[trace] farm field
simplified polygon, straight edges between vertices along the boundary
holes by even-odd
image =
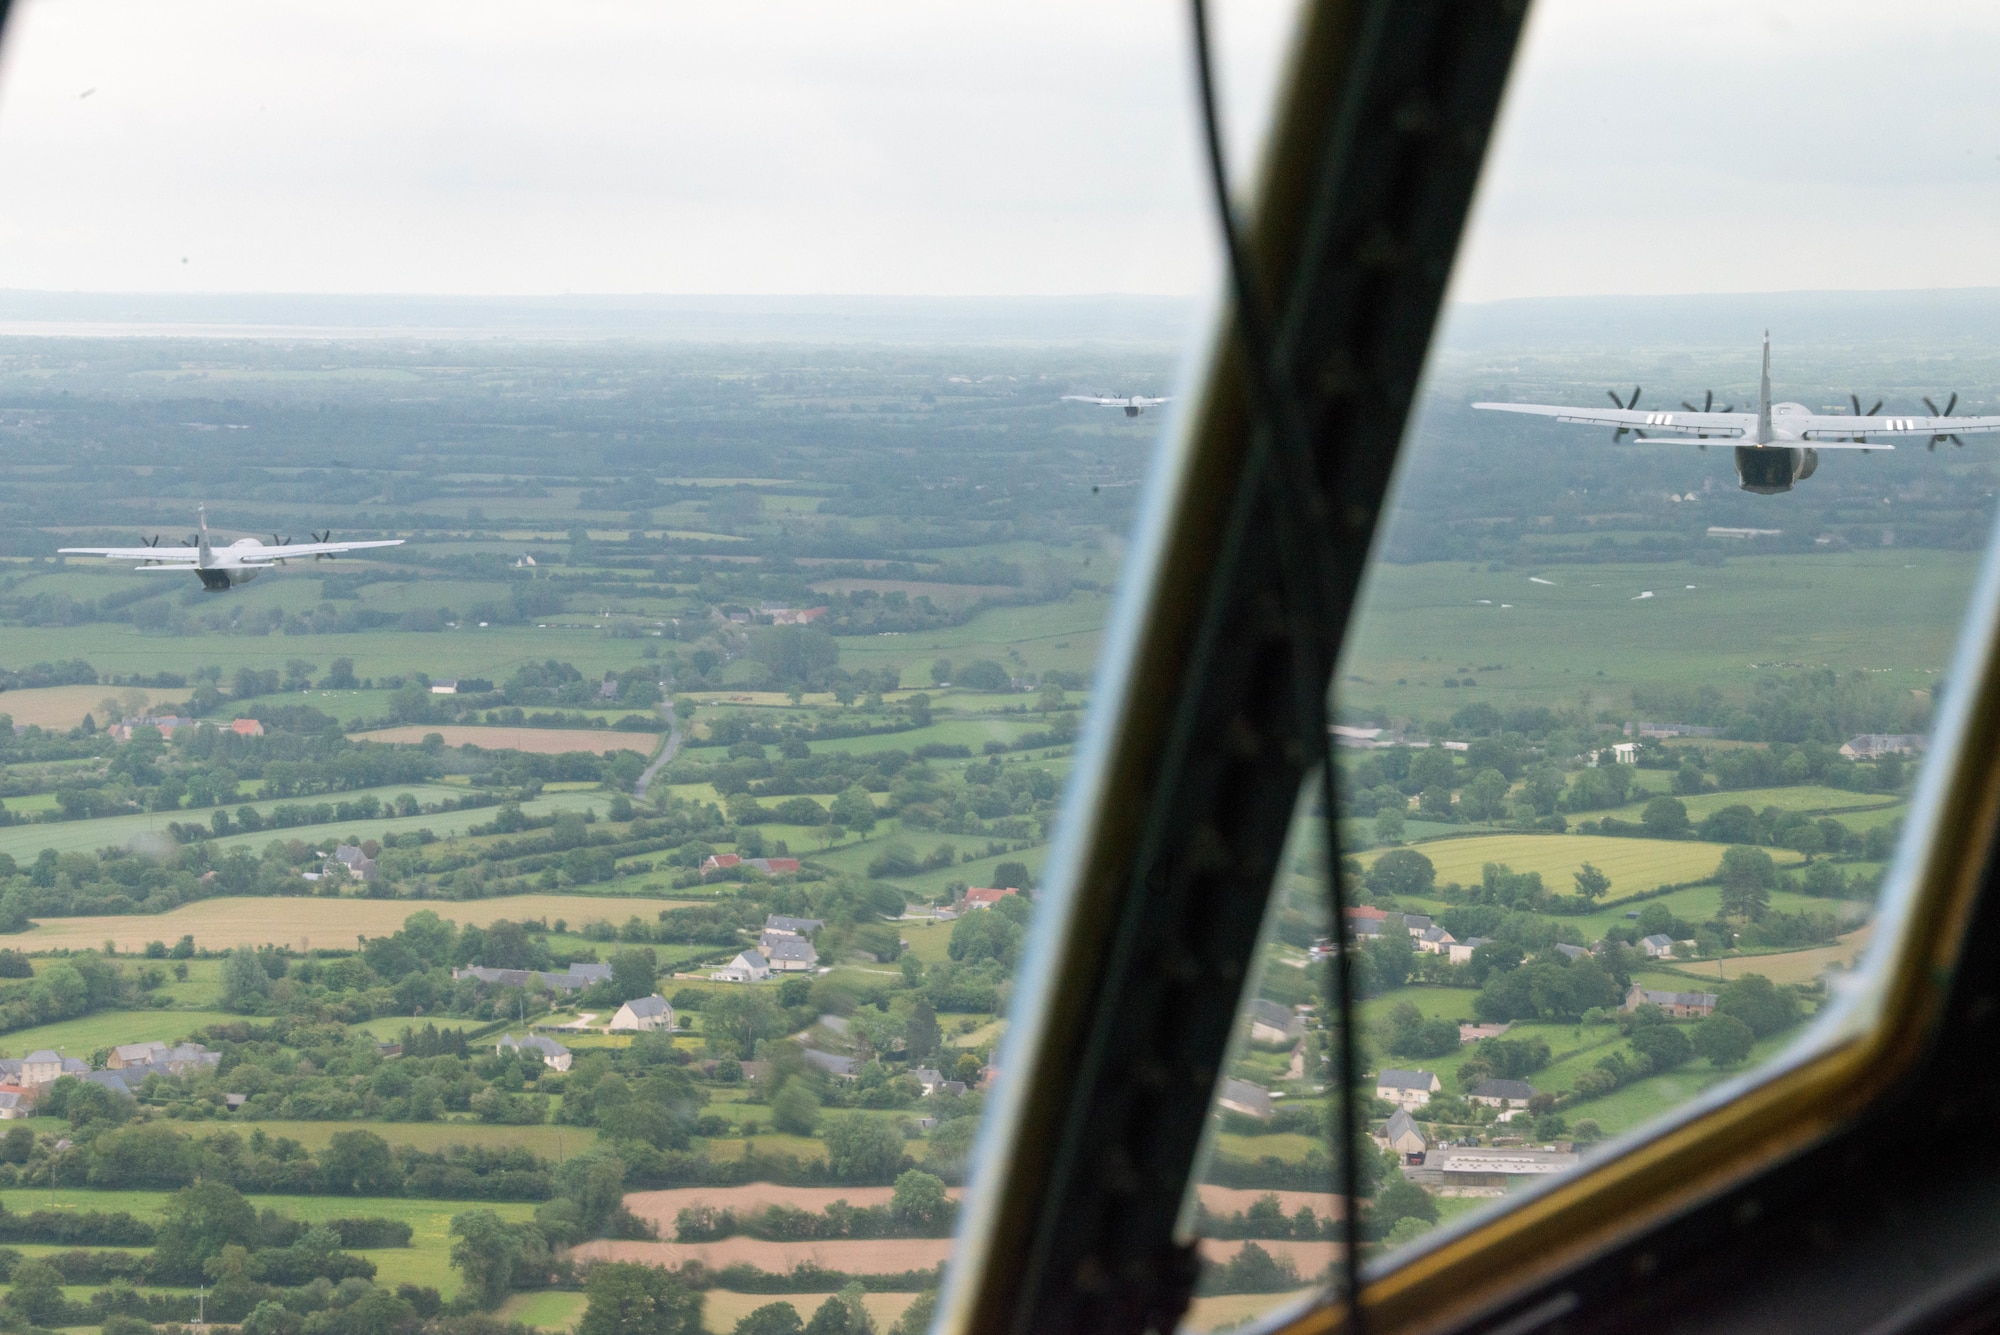
[[[1483,570],[1454,562],[1371,565],[1364,584],[1361,611],[1341,664],[1345,696],[1354,708],[1381,708],[1398,717],[1445,718],[1468,701],[1465,691],[1442,686],[1457,664],[1497,665],[1499,670],[1479,673],[1475,697],[1504,710],[1525,706],[1570,707],[1586,692],[1595,704],[1628,707],[1635,684],[1712,685],[1735,697],[1747,694],[1772,663],[1826,665],[1841,671],[1866,670],[1894,689],[1929,689],[1951,654],[1978,562],[1978,553],[1896,549],[1806,555],[1746,554],[1717,567],[1674,562]]]
[[[1637,839],[1586,835],[1501,834],[1439,841],[1415,847],[1434,863],[1438,883],[1478,884],[1485,863],[1502,863],[1517,873],[1538,872],[1551,892],[1571,893],[1573,874],[1589,861],[1612,879],[1611,901],[1661,885],[1703,880],[1714,873],[1726,846],[1695,841]],[[1780,866],[1797,865],[1801,855],[1785,850],[1768,850]],[[1360,854],[1364,866],[1372,866],[1386,849]]]
[[[97,685],[72,685],[21,689],[0,693],[0,713],[9,716],[14,724],[66,730],[79,725],[86,714],[92,714],[98,726],[102,727],[118,719],[105,717],[100,704],[108,697],[118,697],[122,689]],[[150,699],[165,700],[178,697],[175,692],[145,692]]]
[[[1727,790],[1681,797],[1691,821],[1697,822],[1719,810],[1732,806],[1746,805],[1759,812],[1771,806],[1783,811],[1799,811],[1811,814],[1838,813],[1843,819],[1850,815],[1901,807],[1906,804],[1894,794],[1864,793],[1815,785],[1802,785],[1793,787]],[[1645,805],[1644,800],[1602,814],[1626,820],[1638,821]]]
[[[425,909],[460,925],[485,925],[497,920],[581,918],[583,912],[620,921],[633,913],[651,921],[662,910],[695,901],[530,894],[473,901],[330,899],[299,897],[231,897],[197,901],[157,915],[122,915],[45,920],[8,940],[17,950],[92,949],[111,939],[121,953],[138,953],[151,941],[175,942],[183,935],[194,935],[198,948],[227,949],[240,945],[285,944],[303,950],[316,945],[347,950],[357,936],[391,934],[412,914]]]
[[[0,1037],[0,1053],[17,1057],[46,1047],[71,1056],[89,1057],[92,1052],[121,1044],[156,1041],[169,1042],[196,1035],[207,1026],[242,1020],[239,1015],[219,1011],[143,1010],[135,1011],[106,1011],[10,1032]]]
[[[427,1152],[443,1149],[453,1144],[492,1148],[525,1148],[555,1163],[598,1146],[597,1128],[549,1124],[522,1126],[491,1125],[454,1115],[455,1120],[416,1122],[265,1119],[235,1123],[244,1135],[257,1128],[272,1136],[288,1136],[311,1150],[322,1149],[338,1132],[367,1131],[395,1145],[410,1145]]]
[[[538,1329],[561,1331],[571,1330],[581,1318],[587,1305],[587,1298],[580,1292],[561,1290],[542,1290],[515,1294],[506,1301],[496,1313],[503,1321],[516,1322]],[[732,1327],[720,1327],[726,1332]]]
[[[581,751],[596,754],[624,749],[648,756],[662,744],[665,734],[606,731],[458,725],[408,725],[352,734],[352,740],[407,744],[420,743],[429,733],[443,734],[445,746],[458,747],[472,745],[487,749],[506,749],[538,754],[558,754]]]
[[[25,863],[46,847],[61,853],[134,846],[161,853],[174,846],[166,828],[173,822],[204,824],[209,813],[197,810],[137,813],[92,819],[0,827],[0,850]],[[459,834],[476,825],[493,821],[494,807],[410,816],[343,821],[224,836],[209,842],[221,848],[244,846],[259,850],[273,839],[315,842],[357,833],[370,837],[429,829],[443,838]],[[557,793],[520,803],[524,812],[533,816],[566,810],[603,809],[609,799],[603,794]],[[351,800],[359,794],[351,793],[288,800],[298,805]],[[390,798],[426,785],[390,786],[371,791]],[[249,804],[267,810],[279,802],[260,800]],[[464,796],[464,790],[449,790],[453,796]]]
[[[770,1272],[785,1273],[804,1262],[854,1274],[893,1273],[933,1267],[948,1259],[954,1242],[949,1238],[919,1238],[786,1242],[772,1242],[740,1235],[714,1242],[688,1243],[596,1239],[579,1244],[574,1251],[579,1261],[626,1261],[673,1267],[696,1261],[715,1270],[738,1264],[750,1264]]]
[[[457,1292],[461,1276],[449,1263],[449,1221],[454,1215],[472,1209],[490,1209],[512,1223],[532,1218],[533,1204],[516,1202],[467,1202],[330,1195],[280,1196],[251,1195],[246,1198],[259,1210],[268,1208],[307,1222],[346,1217],[384,1217],[410,1223],[413,1233],[410,1248],[365,1249],[359,1252],[378,1264],[377,1284],[414,1283],[436,1287],[448,1298]],[[163,1191],[85,1190],[36,1188],[0,1190],[0,1203],[12,1212],[51,1208],[82,1211],[129,1212],[142,1219],[157,1220],[170,1193]]]

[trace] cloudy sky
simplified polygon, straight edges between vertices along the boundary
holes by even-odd
[[[520,3],[516,0],[19,0],[0,63],[0,287],[138,291],[537,293],[1200,293],[1214,280],[1214,240],[1197,169],[1184,8],[1177,0],[944,4],[917,0]],[[1459,297],[2000,284],[2000,247],[1991,245],[2000,187],[2000,80],[1992,76],[2000,6],[1541,0],[1457,280]],[[1282,58],[1285,0],[1218,0],[1239,160],[1246,161]]]

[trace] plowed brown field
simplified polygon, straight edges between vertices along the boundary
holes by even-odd
[[[441,734],[447,747],[475,745],[485,749],[509,749],[529,753],[552,754],[583,752],[598,754],[613,750],[626,750],[649,756],[660,745],[660,734],[586,729],[557,729],[443,725],[437,726],[408,725],[351,734],[352,740],[413,744],[432,733]]]

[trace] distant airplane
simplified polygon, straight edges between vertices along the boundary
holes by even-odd
[[[1953,417],[1958,395],[1953,392],[1942,413],[1926,398],[1931,416],[1876,416],[1880,401],[1864,414],[1857,396],[1850,396],[1853,414],[1815,414],[1798,402],[1771,403],[1769,331],[1765,332],[1758,409],[1754,412],[1712,411],[1712,394],[1700,410],[1685,402],[1681,413],[1637,410],[1640,389],[1635,386],[1629,401],[1608,390],[1616,408],[1610,412],[1591,408],[1491,402],[1473,403],[1472,408],[1550,416],[1564,423],[1613,427],[1613,443],[1640,430],[1678,434],[1636,436],[1635,444],[1694,443],[1705,449],[1708,438],[1743,441],[1733,448],[1741,489],[1760,494],[1781,494],[1816,471],[1819,450],[1893,450],[1895,445],[1871,440],[1866,437],[1926,438],[1932,452],[1941,440],[1962,446],[1961,434],[2000,432],[2000,416]]]
[[[1147,409],[1170,402],[1172,397],[1116,396],[1065,395],[1064,401],[1084,402],[1100,406],[1121,408],[1127,417],[1137,417]]]
[[[137,561],[141,571],[186,571],[196,573],[207,591],[222,591],[248,582],[259,574],[296,558],[331,559],[349,551],[401,545],[402,539],[349,542],[330,542],[330,532],[313,534],[313,543],[295,544],[274,534],[270,547],[253,538],[242,538],[221,549],[212,548],[204,507],[198,507],[199,535],[192,541],[184,540],[182,548],[163,548],[158,537],[136,548],[81,548],[59,549],[61,554],[98,555],[109,559]]]

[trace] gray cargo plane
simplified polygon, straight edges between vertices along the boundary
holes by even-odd
[[[59,548],[61,554],[97,555],[108,559],[136,561],[142,571],[195,572],[207,591],[222,591],[248,582],[259,574],[296,558],[329,559],[354,550],[402,545],[403,539],[348,542],[330,542],[330,532],[313,535],[314,542],[297,544],[274,534],[270,547],[255,538],[242,538],[220,549],[211,545],[204,507],[198,507],[199,534],[180,548],[162,547],[158,538],[135,548]]]
[[[1853,414],[1815,414],[1798,402],[1771,403],[1769,332],[1765,332],[1758,407],[1755,412],[1712,411],[1712,395],[1699,410],[1686,402],[1678,412],[1638,410],[1639,388],[1635,387],[1628,401],[1608,391],[1616,409],[1609,411],[1579,407],[1489,402],[1473,403],[1472,408],[1547,416],[1564,423],[1612,427],[1614,444],[1626,435],[1646,431],[1634,439],[1637,444],[1695,443],[1705,450],[1708,439],[1734,440],[1735,467],[1743,490],[1760,494],[1783,493],[1815,472],[1819,450],[1893,450],[1888,440],[1926,438],[1931,451],[1945,439],[1962,447],[1961,434],[2000,432],[2000,416],[1952,417],[1958,396],[1954,392],[1941,413],[1929,399],[1924,400],[1930,416],[1878,416],[1880,401],[1864,414],[1857,396],[1850,396]]]

